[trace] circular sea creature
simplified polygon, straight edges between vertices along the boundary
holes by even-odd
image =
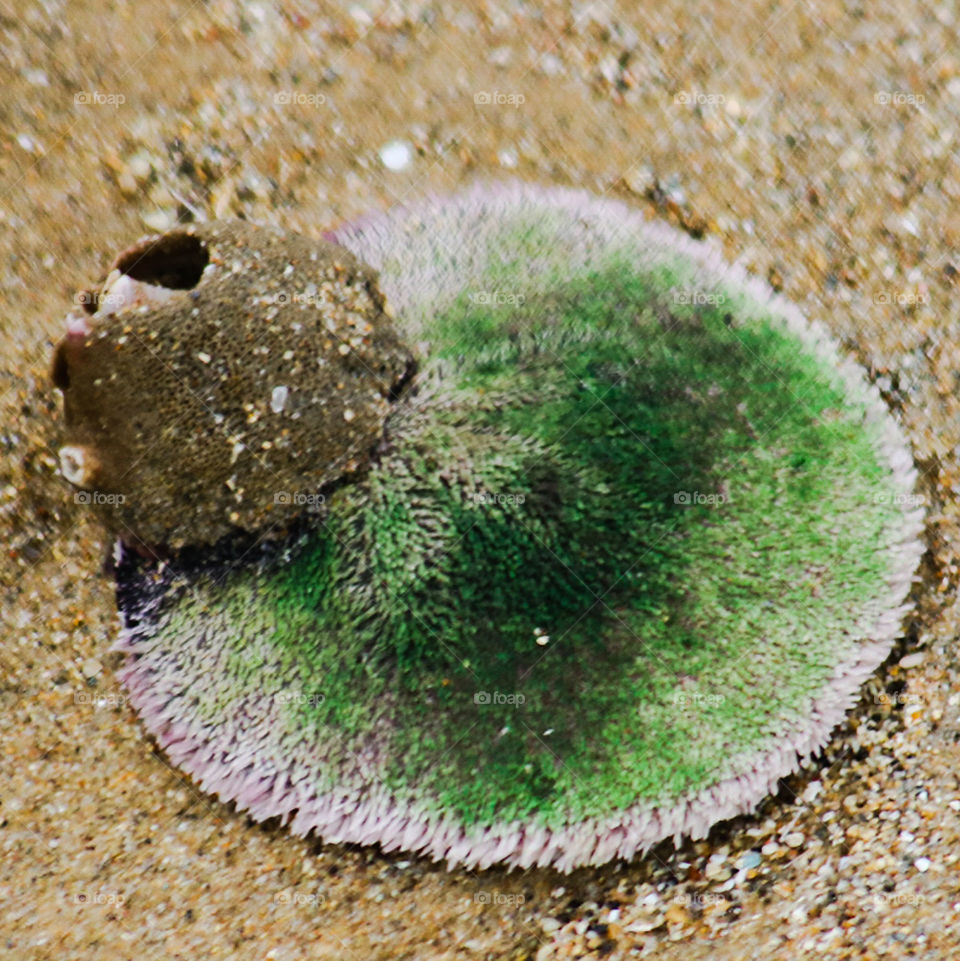
[[[116,571],[126,662],[120,675],[144,724],[172,760],[204,788],[259,820],[279,816],[296,833],[423,853],[452,864],[574,867],[630,857],[667,837],[702,836],[715,822],[750,810],[828,738],[897,637],[921,547],[913,462],[903,436],[874,388],[821,328],[712,251],[618,203],[563,189],[482,185],[452,196],[429,199],[336,230],[329,258],[346,263],[342,248],[376,269],[396,320],[387,327],[369,281],[360,312],[374,326],[366,356],[378,375],[356,374],[366,392],[362,435],[317,432],[299,448],[284,489],[322,496],[316,511],[271,536],[190,545],[161,562],[121,547]],[[241,329],[249,347],[234,362],[251,364],[262,419],[295,396],[341,411],[334,380],[304,386],[309,366],[262,376],[259,348],[300,350],[294,312],[277,332],[268,293],[304,240],[268,230],[278,255],[251,281],[249,257],[219,265],[223,303],[240,284],[244,311],[209,315],[188,348],[218,358]],[[198,497],[215,509],[207,534],[224,529],[218,488],[185,490],[176,450],[149,469],[172,477],[169,512],[189,511]],[[102,433],[76,431],[69,446],[95,450],[95,460],[67,451],[63,471],[89,483],[114,454]],[[160,302],[121,276],[107,288],[152,317],[189,315],[189,293]],[[150,430],[210,431],[205,404],[186,409],[158,398]],[[254,248],[254,227],[184,228],[174,236],[202,240],[240,230]],[[331,479],[327,465],[368,451],[365,469]],[[232,465],[238,486],[250,489],[257,460],[243,456]],[[61,346],[58,363],[68,399],[74,384],[71,348]],[[298,257],[289,296],[319,283]],[[103,422],[125,437],[130,411]],[[193,388],[200,362],[176,370]],[[401,344],[417,344],[418,370],[409,378],[410,354]],[[147,523],[153,539],[172,525]],[[84,332],[82,357],[96,346]]]

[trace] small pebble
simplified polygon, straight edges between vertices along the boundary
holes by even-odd
[[[898,662],[898,667],[906,669],[912,668],[921,665],[925,659],[925,653],[921,651],[907,655]]]
[[[638,196],[644,196],[656,186],[656,177],[653,170],[646,164],[638,164],[627,171],[623,177],[624,182],[630,191]]]
[[[271,401],[270,405],[273,412],[279,414],[284,410],[289,396],[289,389],[285,386],[278,386],[273,388],[271,395]]]
[[[821,792],[822,788],[822,781],[816,780],[809,783],[803,793],[802,800],[807,803],[810,803],[816,799]]]
[[[117,176],[117,185],[121,193],[128,198],[134,197],[138,191],[138,185],[136,180],[128,170],[123,170]]]
[[[388,143],[380,149],[380,160],[386,168],[392,171],[400,171],[409,167],[412,159],[412,148],[406,141],[396,140]]]
[[[686,923],[690,920],[689,914],[684,906],[675,902],[668,907],[665,912],[665,916],[668,923],[672,925],[682,925]]]
[[[547,76],[557,76],[563,72],[563,62],[555,55],[551,53],[544,53],[540,59],[540,70]]]
[[[84,661],[82,665],[82,671],[85,678],[94,678],[99,676],[102,670],[102,665],[96,659],[90,658]]]
[[[502,167],[509,169],[517,168],[518,162],[518,156],[516,150],[510,148],[499,151],[498,156],[498,161]]]
[[[142,183],[148,180],[153,170],[153,164],[149,155],[141,151],[130,158],[128,166],[129,173],[139,182]]]
[[[141,218],[146,227],[152,231],[160,233],[167,230],[173,226],[176,222],[176,213],[171,209],[163,208],[144,214]]]

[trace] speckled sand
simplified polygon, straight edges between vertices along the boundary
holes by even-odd
[[[666,959],[951,959],[960,949],[960,675],[957,658],[960,322],[957,318],[960,77],[957,15],[945,4],[667,3],[646,14],[627,4],[364,4],[342,9],[305,3],[64,3],[0,5],[0,249],[2,253],[0,535],[4,543],[0,665],[0,953],[15,959],[305,959],[639,957]],[[123,699],[107,649],[117,630],[110,582],[98,573],[109,545],[55,472],[58,396],[46,379],[50,351],[75,291],[96,278],[119,247],[190,212],[248,216],[317,235],[325,227],[421,192],[497,175],[577,186],[629,200],[647,214],[714,237],[725,251],[825,323],[876,380],[914,445],[929,514],[929,550],[907,635],[823,758],[750,817],[716,829],[707,841],[567,877],[550,872],[451,872],[426,861],[295,840],[281,830],[259,827],[197,791],[156,753]]]

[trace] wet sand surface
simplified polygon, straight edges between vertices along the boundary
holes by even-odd
[[[958,558],[958,280],[960,67],[956,15],[947,5],[823,3],[667,3],[645,12],[626,4],[402,3],[337,7],[303,3],[0,3],[0,290],[0,446],[0,612],[0,950],[17,959],[575,958],[751,959],[950,958],[960,947],[960,689],[956,654]],[[716,828],[707,841],[662,846],[643,859],[573,873],[448,870],[425,860],[292,838],[276,825],[259,826],[196,790],[146,739],[114,678],[117,623],[111,583],[101,572],[109,542],[57,474],[59,396],[47,377],[51,352],[75,293],[100,275],[117,249],[180,218],[240,215],[313,235],[365,211],[480,177],[573,185],[629,200],[642,210],[713,241],[827,325],[876,381],[913,443],[928,509],[928,546],[905,637],[826,752],[751,816]]]

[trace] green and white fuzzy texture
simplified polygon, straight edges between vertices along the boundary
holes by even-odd
[[[204,787],[259,819],[280,816],[297,833],[424,853],[450,863],[575,866],[629,857],[669,836],[702,835],[717,821],[752,809],[803,757],[822,747],[898,634],[910,581],[922,551],[913,465],[905,442],[876,392],[818,326],[710,250],[617,204],[577,192],[514,185],[485,186],[389,212],[338,232],[335,238],[377,268],[404,333],[422,355],[415,389],[389,422],[385,451],[365,478],[330,492],[322,515],[280,547],[231,563],[169,565],[158,571],[126,559],[119,569],[127,684],[134,704],[171,759]]]

